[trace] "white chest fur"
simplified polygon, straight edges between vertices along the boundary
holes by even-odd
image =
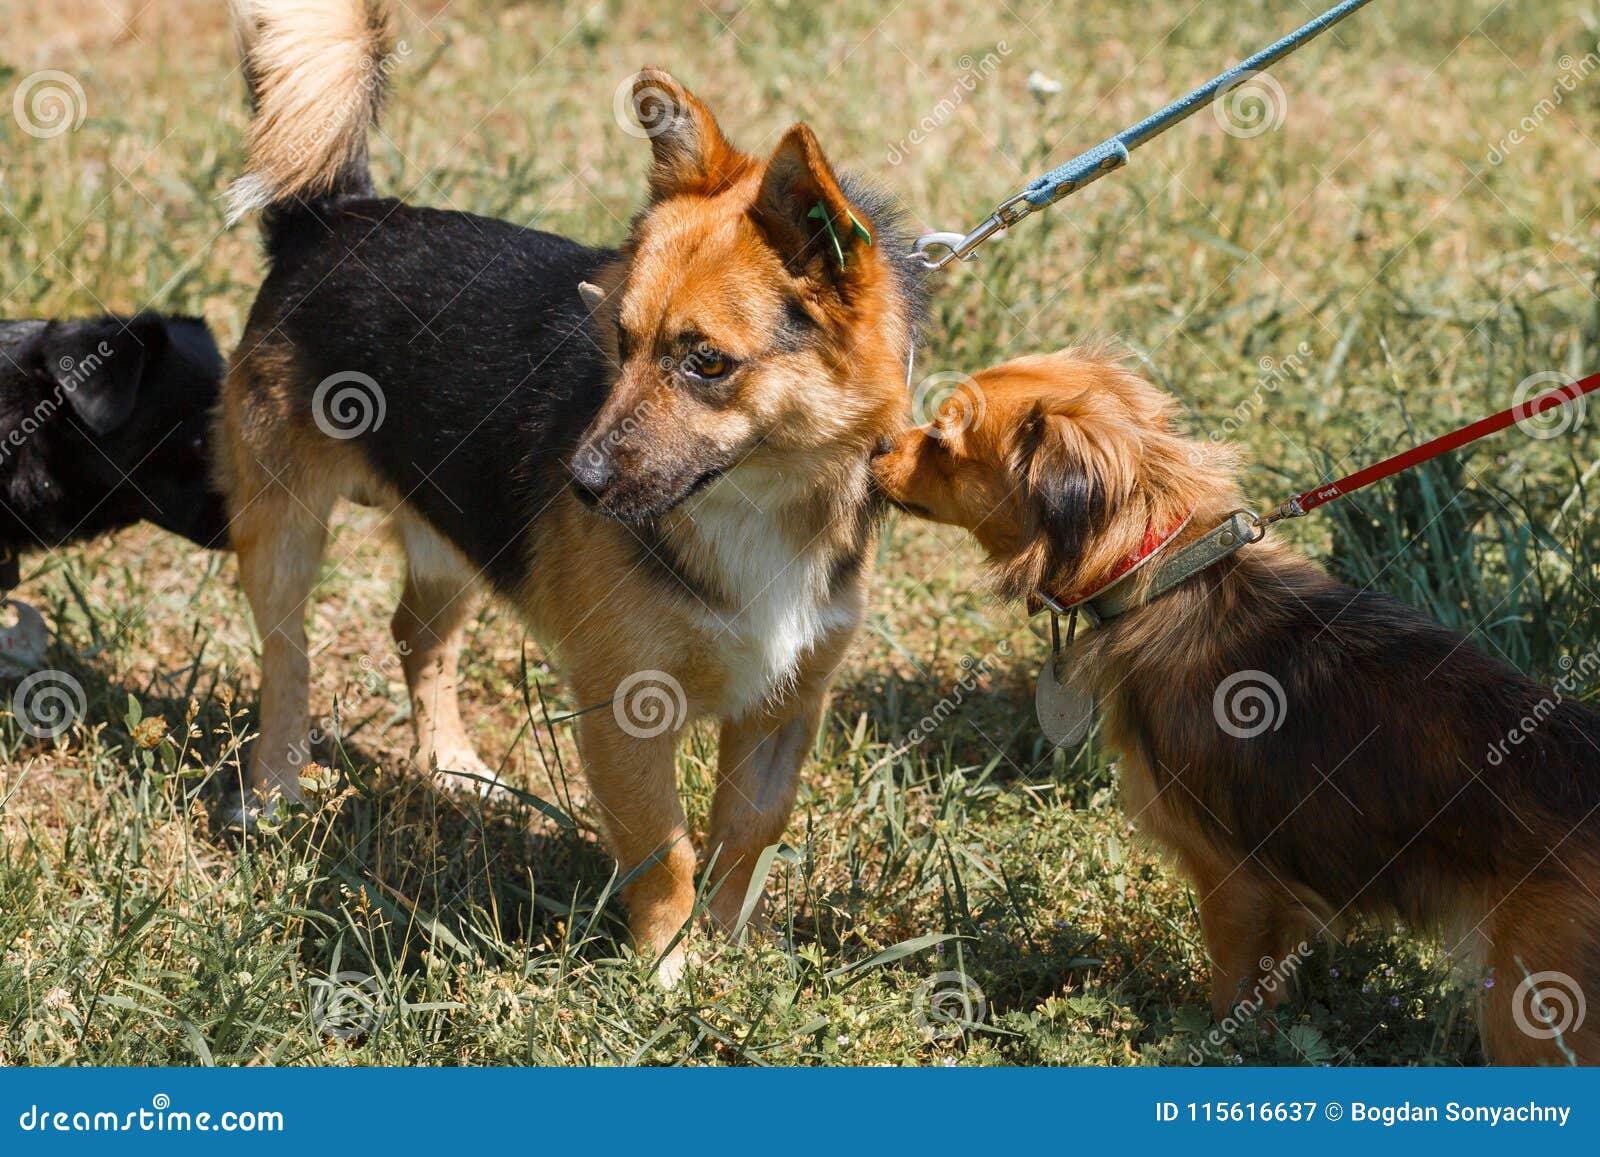
[[[832,564],[831,536],[805,530],[809,520],[799,516],[795,506],[815,498],[811,490],[797,494],[795,482],[774,472],[739,470],[719,480],[694,499],[686,510],[693,527],[685,545],[697,570],[716,575],[729,604],[721,609],[702,608],[701,623],[728,672],[727,692],[716,710],[728,719],[739,716],[785,688],[795,679],[801,660],[829,635],[852,624],[857,614],[855,599],[849,594],[829,597]]]

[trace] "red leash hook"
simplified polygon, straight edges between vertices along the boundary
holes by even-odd
[[[1257,525],[1263,528],[1276,521],[1299,517],[1324,504],[1518,423],[1564,405],[1600,388],[1600,372],[1541,394],[1532,399],[1417,446],[1353,473],[1294,496],[1260,519]]]

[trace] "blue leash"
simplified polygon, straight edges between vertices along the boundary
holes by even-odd
[[[1368,4],[1371,0],[1344,0],[1338,5],[1203,85],[1122,132],[1048,172],[1002,203],[988,219],[965,235],[953,233],[933,233],[920,237],[912,252],[928,269],[940,269],[958,260],[969,260],[979,245],[1029,215],[1052,204],[1126,164],[1132,151],[1210,104],[1220,95],[1279,61]],[[945,250],[937,258],[932,251]]]

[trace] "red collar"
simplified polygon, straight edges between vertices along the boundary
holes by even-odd
[[[1096,598],[1112,586],[1131,575],[1172,542],[1191,520],[1194,513],[1193,508],[1165,531],[1157,531],[1147,524],[1146,533],[1139,547],[1128,555],[1112,572],[1093,588],[1072,592],[1069,596],[1052,598],[1059,609],[1067,609]],[[1042,599],[1036,597],[1029,602],[1037,603],[1031,609],[1035,611],[1049,605]]]

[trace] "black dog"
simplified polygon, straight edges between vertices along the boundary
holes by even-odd
[[[221,498],[209,488],[208,431],[225,365],[204,321],[142,313],[134,317],[71,321],[0,321],[0,590],[16,585],[18,552],[28,549],[51,549],[145,519],[206,547],[227,547],[226,518]]]

